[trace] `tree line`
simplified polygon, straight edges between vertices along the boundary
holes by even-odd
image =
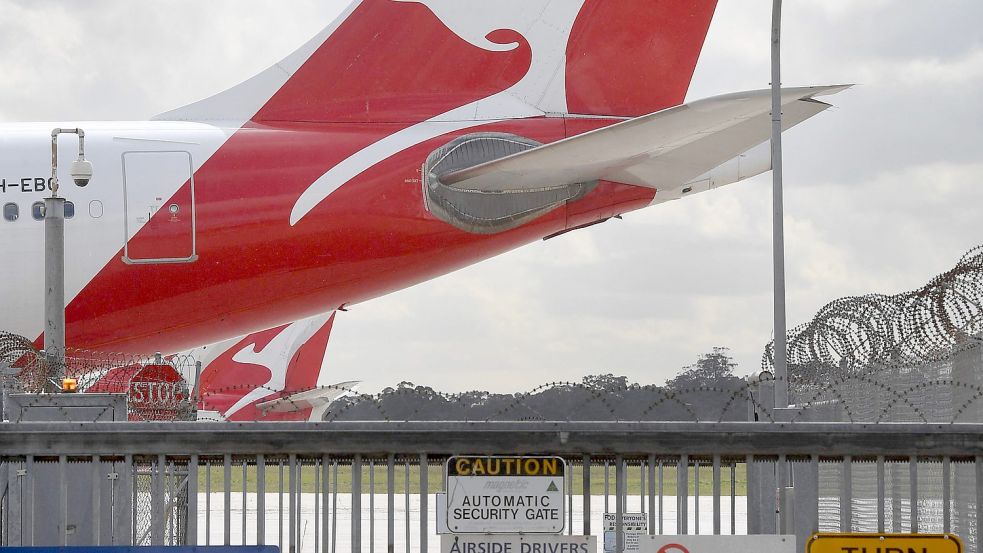
[[[580,382],[556,382],[545,384],[529,392],[506,394],[476,390],[457,394],[444,394],[429,387],[404,381],[375,395],[353,395],[341,398],[334,403],[325,415],[326,420],[471,420],[516,421],[553,420],[588,421],[644,420],[686,421],[747,420],[746,387],[744,380],[734,375],[737,365],[724,347],[715,347],[663,385],[642,385],[611,373],[585,376]]]

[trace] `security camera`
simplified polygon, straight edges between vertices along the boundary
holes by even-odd
[[[71,175],[76,185],[80,187],[84,187],[87,186],[93,175],[93,168],[91,162],[81,158],[72,163],[71,170]]]

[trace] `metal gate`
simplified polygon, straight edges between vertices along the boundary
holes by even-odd
[[[278,545],[286,552],[425,552],[437,547],[437,494],[444,490],[443,462],[453,454],[559,455],[567,461],[565,534],[600,534],[602,514],[644,513],[650,534],[797,534],[800,545],[814,531],[952,532],[962,537],[970,552],[978,551],[979,505],[983,497],[983,425],[975,424],[710,423],[434,422],[394,423],[178,423],[25,423],[0,425],[0,487],[3,491],[1,528],[3,545],[77,544],[230,545]]]

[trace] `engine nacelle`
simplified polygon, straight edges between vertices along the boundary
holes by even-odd
[[[580,198],[596,186],[596,182],[561,185],[528,191],[493,191],[473,190],[443,183],[440,176],[541,146],[539,142],[526,138],[504,133],[477,133],[459,137],[431,153],[423,166],[423,195],[427,210],[439,219],[467,232],[482,234],[493,234],[515,228],[544,214],[572,200]]]

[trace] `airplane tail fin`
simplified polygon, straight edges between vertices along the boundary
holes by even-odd
[[[409,0],[358,0],[317,36],[281,62],[240,85],[205,100],[158,116],[158,120],[231,121],[241,124],[288,122],[418,122],[435,118],[504,119],[567,113],[625,117],[642,116],[683,102],[716,5],[716,0]]]
[[[213,419],[235,421],[304,421],[321,412],[332,401],[354,386],[345,387],[348,383],[320,388],[318,382],[335,314],[329,313],[191,350],[190,354],[202,363],[201,377],[193,386],[199,398],[199,420]]]

